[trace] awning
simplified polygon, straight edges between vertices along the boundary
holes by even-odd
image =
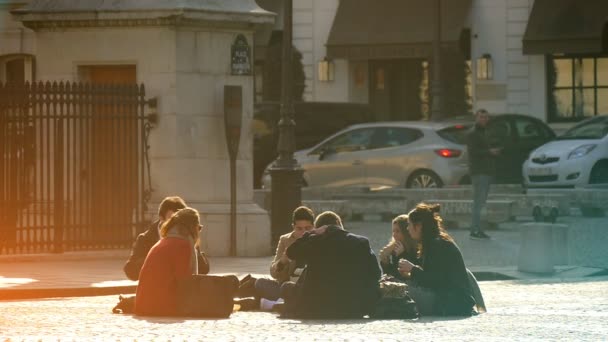
[[[402,58],[415,57],[428,57],[431,53],[431,46],[434,36],[436,21],[436,1],[420,0],[382,0],[381,4],[376,0],[341,0],[327,42],[327,55],[331,58],[358,59]],[[443,44],[451,44],[458,47],[465,23],[470,10],[471,0],[441,0],[441,39]]]
[[[608,0],[535,0],[523,40],[523,54],[541,54],[564,53],[570,54],[583,53],[598,53],[606,50],[607,31],[608,13]]]

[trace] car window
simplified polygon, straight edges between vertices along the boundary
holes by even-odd
[[[510,123],[506,120],[494,119],[489,122],[486,131],[490,144],[491,145],[501,145],[509,141],[512,136],[511,127]]]
[[[422,137],[422,132],[416,129],[399,127],[380,127],[375,130],[370,142],[369,149],[373,149],[399,146],[408,144]]]
[[[515,128],[520,139],[523,140],[534,140],[545,139],[549,138],[548,132],[544,128],[542,125],[532,120],[525,118],[515,118]]]
[[[370,128],[364,128],[362,129],[357,129],[349,131],[335,137],[315,150],[313,154],[319,153],[323,149],[337,153],[342,152],[349,152],[363,150],[368,148],[374,129]]]
[[[437,134],[444,139],[458,144],[466,144],[467,136],[470,130],[472,125],[460,125],[460,124],[437,130]]]
[[[597,117],[583,122],[570,129],[556,139],[562,140],[571,139],[600,139],[608,134],[608,117],[603,116],[601,117]]]

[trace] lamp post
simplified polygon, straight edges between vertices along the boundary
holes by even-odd
[[[271,181],[271,219],[272,247],[276,247],[279,237],[291,230],[291,216],[294,209],[301,204],[301,183],[303,171],[294,158],[295,144],[295,129],[293,95],[292,56],[292,29],[293,5],[292,0],[284,0],[284,20],[282,50],[282,85],[279,128],[278,150],[279,156],[270,169]]]
[[[431,100],[431,118],[434,120],[440,120],[445,116],[443,87],[441,80],[441,0],[436,0],[436,19],[434,37],[432,44],[433,61],[431,71],[432,69]]]

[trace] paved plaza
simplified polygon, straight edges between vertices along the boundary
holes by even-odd
[[[606,340],[608,333],[608,276],[587,276],[603,271],[570,265],[551,275],[524,274],[516,272],[521,235],[515,226],[505,226],[489,233],[494,237],[489,241],[470,241],[465,230],[450,231],[462,250],[467,266],[475,272],[487,271],[504,272],[508,270],[520,280],[498,281],[481,281],[480,285],[489,313],[466,319],[451,319],[427,317],[411,321],[309,321],[281,320],[272,313],[235,312],[230,319],[214,320],[171,318],[151,318],[112,314],[111,309],[117,302],[117,295],[91,296],[103,293],[118,293],[134,289],[136,282],[126,280],[121,268],[128,255],[129,250],[118,250],[18,256],[0,256],[0,341],[80,341],[84,340],[165,341],[272,341],[276,340],[291,341],[384,341],[419,340],[446,341],[580,340],[597,341]],[[271,257],[255,258],[211,258],[212,273],[267,275]],[[346,224],[349,230],[369,237],[375,251],[386,243],[389,237],[390,222],[352,222]],[[28,299],[29,294],[47,290],[57,290],[57,296],[62,298]],[[100,288],[111,292],[99,292]]]
[[[216,320],[135,317],[130,315],[111,314],[111,309],[118,297],[112,296],[0,302],[0,336],[6,341],[39,340],[66,341],[101,340],[142,341],[146,340],[167,341],[277,341],[455,341],[574,340],[597,341],[606,340],[608,333],[608,276],[565,282],[539,281],[507,281],[481,282],[481,286],[488,308],[488,313],[465,319],[449,319],[429,317],[411,321],[388,320],[384,321],[363,320],[345,321],[309,321],[283,320],[270,313],[236,312],[230,319]]]

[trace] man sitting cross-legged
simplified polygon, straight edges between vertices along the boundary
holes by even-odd
[[[281,290],[285,303],[281,317],[296,318],[360,318],[371,313],[379,296],[378,282],[381,276],[381,270],[375,255],[367,238],[350,233],[343,228],[339,216],[329,210],[319,215],[315,221],[315,229],[305,234],[287,249],[287,258],[308,265],[297,283],[289,282],[284,283]]]
[[[304,206],[300,206],[294,210],[292,217],[292,232],[285,234],[280,237],[275,256],[270,268],[270,274],[275,279],[260,278],[255,281],[255,286],[256,294],[263,298],[275,301],[280,298],[280,287],[284,282],[297,279],[304,265],[288,258],[286,251],[294,242],[300,238],[307,232],[313,229],[314,214],[312,210]]]

